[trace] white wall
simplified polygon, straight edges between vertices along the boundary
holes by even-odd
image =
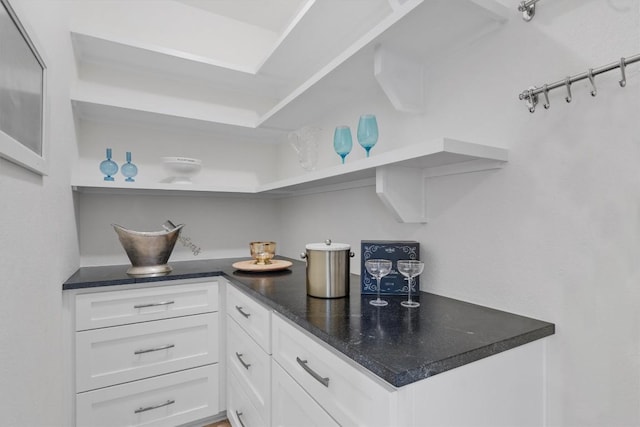
[[[639,328],[640,284],[640,189],[640,64],[629,66],[627,88],[619,88],[617,71],[597,77],[598,97],[591,98],[586,82],[573,85],[573,103],[566,104],[563,91],[551,92],[551,109],[529,114],[517,95],[524,89],[556,80],[640,53],[640,2],[636,0],[538,2],[538,13],[530,24],[519,19],[516,1],[502,1],[513,13],[505,28],[445,60],[429,64],[428,113],[404,119],[406,126],[422,130],[424,139],[442,135],[509,148],[510,161],[502,170],[436,178],[427,182],[429,224],[397,224],[377,198],[372,187],[286,199],[281,206],[282,223],[288,226],[280,245],[285,254],[296,256],[306,243],[330,238],[358,247],[361,239],[418,239],[426,265],[422,289],[554,322],[558,330],[548,343],[548,423],[552,426],[628,426],[640,424],[640,332]],[[351,106],[324,118],[319,124],[329,129],[347,119],[355,122],[359,109]],[[379,121],[381,136],[378,149],[400,144],[383,119]],[[359,112],[380,111],[385,117],[387,106],[362,102]],[[328,136],[322,149],[327,160],[334,155]],[[356,145],[352,154],[363,156],[363,150]],[[352,270],[357,271],[360,263],[354,262]],[[397,130],[398,122],[388,125]]]
[[[78,246],[71,188],[69,163],[77,156],[74,130],[68,94],[71,68],[73,64],[65,4],[32,0],[28,1],[14,0],[12,4],[24,21],[31,27],[33,36],[40,42],[46,58],[49,74],[50,135],[50,175],[42,178],[0,158],[0,240],[2,247],[0,259],[2,306],[0,315],[0,424],[10,426],[62,426],[63,422],[62,302],[61,284],[78,267]]]
[[[330,239],[358,246],[361,239],[414,239],[420,241],[427,266],[422,289],[556,322],[557,334],[548,341],[548,419],[551,426],[624,426],[640,424],[640,338],[637,313],[640,245],[638,241],[640,138],[638,119],[640,80],[639,65],[629,66],[627,89],[618,88],[616,72],[596,78],[600,94],[592,100],[584,83],[574,85],[574,103],[565,104],[562,92],[552,91],[551,110],[529,114],[516,95],[530,85],[548,82],[640,52],[640,8],[638,0],[539,2],[537,15],[531,23],[522,22],[516,9],[518,2],[503,0],[514,14],[503,30],[446,60],[430,64],[427,114],[402,117],[374,99],[337,109],[316,123],[328,129],[363,112],[380,112],[381,141],[372,153],[403,144],[416,132],[425,138],[444,135],[509,148],[511,160],[503,170],[432,179],[428,184],[429,224],[396,224],[369,187],[276,201],[235,198],[78,196],[80,244],[85,265],[102,260],[126,262],[109,223],[152,228],[168,217],[189,224],[184,233],[200,238],[207,255],[236,256],[254,238],[276,238],[281,254],[296,257],[306,243]],[[42,179],[0,159],[0,240],[5,244],[0,261],[5,299],[0,316],[3,327],[0,332],[0,409],[3,424],[22,426],[62,425],[61,284],[78,266],[78,244],[68,168],[77,154],[67,90],[73,62],[67,30],[67,3],[36,0],[14,0],[25,12],[45,48],[51,71],[51,175]],[[330,147],[323,145],[321,161],[337,160]],[[175,259],[192,259],[188,251],[178,245]],[[353,158],[364,155],[354,146]]]
[[[78,199],[81,266],[129,264],[129,262],[116,234],[111,225],[115,223],[129,229],[141,231],[153,231],[162,230],[161,225],[168,219],[177,224],[185,224],[180,237],[188,240],[177,242],[169,262],[175,261],[194,260],[234,257],[249,257],[249,241],[281,241],[281,233],[278,220],[278,206],[276,200],[237,197],[185,196],[152,196],[89,194],[81,194]],[[282,253],[277,246],[276,253]],[[188,246],[191,242],[195,247]]]

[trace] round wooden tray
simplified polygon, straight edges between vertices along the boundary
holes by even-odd
[[[257,265],[253,259],[252,260],[240,261],[232,264],[232,267],[242,271],[249,272],[253,272],[276,271],[286,269],[292,265],[291,261],[284,260],[272,259],[270,264],[261,265]]]

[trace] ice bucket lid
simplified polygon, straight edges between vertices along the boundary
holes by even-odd
[[[334,243],[329,240],[324,241],[326,242],[320,243],[311,243],[306,245],[306,250],[329,251],[336,251],[349,250],[351,245],[343,243]]]

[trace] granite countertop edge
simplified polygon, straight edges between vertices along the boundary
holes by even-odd
[[[553,323],[543,322],[544,325],[511,337],[497,341],[448,357],[437,360],[427,360],[414,367],[398,370],[370,357],[346,341],[319,328],[298,314],[250,287],[248,283],[243,283],[242,278],[234,277],[230,261],[219,260],[222,264],[202,271],[188,272],[177,272],[171,275],[155,277],[140,277],[98,278],[94,280],[83,280],[82,274],[91,270],[100,271],[101,267],[85,267],[80,269],[63,284],[63,290],[72,290],[122,285],[172,281],[221,276],[228,280],[234,287],[265,305],[328,345],[393,386],[402,387],[412,383],[528,343],[555,334],[555,327]],[[195,265],[199,268],[204,265],[201,261],[193,263],[186,262],[185,265]]]

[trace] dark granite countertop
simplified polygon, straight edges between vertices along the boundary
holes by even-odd
[[[248,273],[235,270],[230,264],[241,259],[221,259],[194,261],[172,262],[173,271],[165,276],[149,278],[131,278],[125,274],[129,265],[81,268],[63,284],[63,290],[115,285],[206,277],[222,275],[239,289],[263,303],[394,386],[400,387],[553,334],[555,330],[554,324],[424,292],[419,295],[420,307],[410,309],[400,306],[401,296],[384,296],[390,303],[385,307],[374,307],[368,303],[374,296],[360,295],[359,275],[351,275],[350,298],[322,299],[306,296],[305,263],[294,260],[291,268],[283,271],[263,273]]]

